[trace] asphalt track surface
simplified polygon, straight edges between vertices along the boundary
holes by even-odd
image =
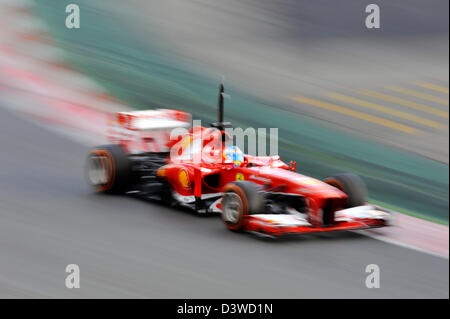
[[[191,213],[132,198],[107,196],[92,193],[85,183],[83,175],[83,163],[88,147],[42,127],[0,107],[0,298],[30,297],[95,298],[99,297],[150,298],[331,298],[434,298],[448,298],[449,260],[381,242],[355,233],[346,232],[279,241],[269,241],[258,239],[248,234],[235,234],[227,231],[218,217],[199,217]],[[72,263],[79,264],[81,273],[81,288],[68,290],[65,286],[65,266]],[[379,265],[381,272],[381,288],[368,290],[365,285],[365,266],[373,263]]]

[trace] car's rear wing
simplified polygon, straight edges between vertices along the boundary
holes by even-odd
[[[180,128],[189,128],[191,125],[191,114],[182,111],[167,109],[157,109],[152,110],[124,112],[120,112],[112,114],[109,123],[108,137],[113,143],[122,145],[127,152],[135,154],[139,153],[154,152],[170,152],[168,147],[170,140],[170,134],[173,129]]]

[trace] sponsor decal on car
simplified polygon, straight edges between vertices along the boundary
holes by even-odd
[[[180,170],[178,178],[179,178],[180,185],[184,188],[188,189],[189,187],[190,189],[190,183],[188,174],[186,170],[182,169],[183,170]]]

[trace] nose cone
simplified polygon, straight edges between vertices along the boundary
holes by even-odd
[[[283,169],[277,168],[263,167],[260,172],[260,176],[269,179],[273,181],[273,187],[284,184],[288,186],[286,192],[300,194],[308,197],[323,198],[346,198],[346,194],[338,189],[320,180]]]

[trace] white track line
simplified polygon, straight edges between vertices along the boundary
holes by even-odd
[[[407,244],[388,238],[384,236],[370,233],[367,231],[363,231],[362,234],[368,237],[390,244],[410,249],[423,253],[442,258],[448,260],[449,256],[441,254],[424,249]],[[354,231],[360,233],[362,232]]]

